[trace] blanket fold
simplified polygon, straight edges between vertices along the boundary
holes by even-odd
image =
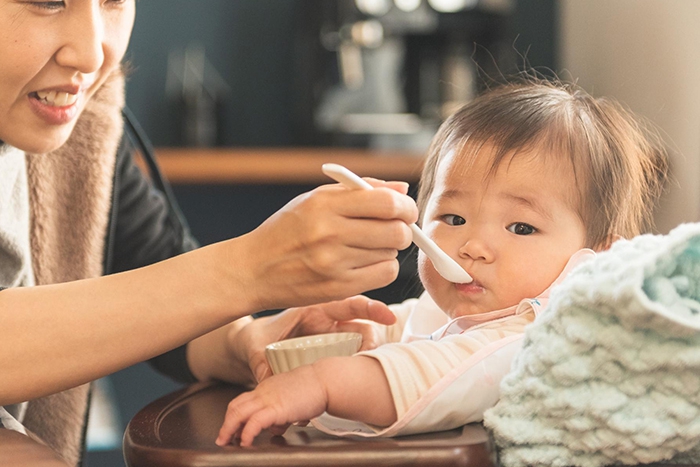
[[[484,424],[491,432],[499,451],[499,462],[506,467],[535,466],[563,466],[598,467],[613,464],[635,464],[673,460],[676,464],[700,461],[700,224],[683,224],[666,235],[645,235],[614,243],[610,249],[578,267],[552,291],[548,307],[526,330],[523,348],[516,357],[510,372],[501,382],[501,398],[497,405],[485,413]]]

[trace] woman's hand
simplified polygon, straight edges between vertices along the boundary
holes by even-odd
[[[210,299],[229,316],[236,317],[257,311],[315,304],[341,299],[388,284],[396,278],[399,268],[397,259],[398,251],[410,245],[412,236],[408,224],[416,221],[417,209],[414,201],[406,195],[408,187],[405,183],[367,180],[375,186],[375,190],[350,190],[338,184],[322,186],[293,200],[252,232],[241,237],[200,249],[209,259],[206,277],[210,280],[209,292],[198,294],[205,303]],[[246,319],[236,321],[199,338],[188,344],[188,363],[197,379],[220,379],[234,383],[253,384],[271,374],[264,355],[264,345],[289,337],[342,330],[356,330],[363,333],[365,349],[375,345],[376,337],[368,324],[344,322],[352,319],[363,318],[391,324],[394,320],[385,305],[359,298],[353,301],[289,311],[285,314],[249,324]]]
[[[230,270],[228,278],[240,284],[246,295],[237,298],[246,302],[250,311],[300,306],[340,299],[387,285],[396,278],[399,268],[397,259],[398,251],[410,245],[412,236],[408,225],[417,220],[417,209],[414,201],[406,195],[408,185],[398,182],[389,183],[369,180],[377,188],[373,190],[351,190],[339,185],[325,185],[297,197],[252,232],[236,239],[229,245],[233,248],[220,258]]]
[[[272,374],[266,359],[264,349],[270,343],[289,338],[333,332],[357,332],[363,335],[361,350],[368,350],[382,344],[379,327],[375,324],[390,325],[396,321],[396,317],[384,303],[361,296],[355,296],[344,300],[290,309],[276,315],[256,319],[244,318],[195,340],[188,345],[188,362],[193,373],[201,380],[216,379],[252,385],[265,379]]]
[[[344,300],[297,308],[292,308],[273,316],[257,319],[247,325],[238,332],[229,334],[229,341],[232,345],[233,353],[248,362],[256,381],[260,382],[272,374],[265,355],[265,347],[269,344],[280,340],[303,336],[335,332],[357,332],[363,335],[361,350],[370,350],[382,344],[376,323],[389,326],[396,321],[396,317],[384,303],[360,295]],[[369,321],[356,321],[360,319]]]

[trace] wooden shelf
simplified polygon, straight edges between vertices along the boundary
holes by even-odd
[[[359,175],[388,180],[418,181],[423,163],[423,157],[414,153],[406,152],[392,152],[339,148],[222,148],[210,149],[188,148],[156,148],[156,156],[164,175],[172,184],[227,184],[232,183],[255,184],[313,184],[330,182],[329,178],[321,173],[321,164],[331,162],[343,165]]]

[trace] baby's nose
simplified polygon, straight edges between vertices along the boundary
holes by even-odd
[[[459,250],[459,254],[461,258],[468,258],[474,261],[492,262],[494,256],[493,251],[485,240],[477,237],[472,237],[464,243]]]

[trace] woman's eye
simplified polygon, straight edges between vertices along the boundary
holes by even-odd
[[[449,225],[456,226],[460,225],[464,225],[467,221],[465,219],[461,217],[456,215],[449,214],[443,216],[443,220]]]
[[[65,1],[46,1],[44,2],[31,2],[32,5],[38,8],[46,10],[59,10],[65,6]]]
[[[524,223],[513,223],[507,227],[507,230],[517,235],[530,235],[536,232],[536,229],[532,226],[528,224]]]

